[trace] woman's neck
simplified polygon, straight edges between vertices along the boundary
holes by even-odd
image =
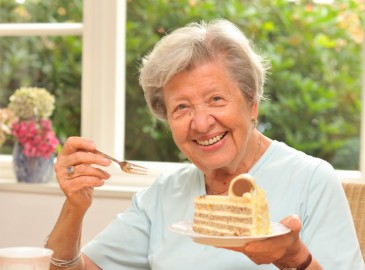
[[[255,142],[251,145],[255,145],[257,146],[250,151],[249,157],[253,156],[252,158],[248,158],[243,161],[240,166],[235,169],[229,171],[229,170],[221,168],[222,169],[215,170],[210,173],[205,174],[205,179],[206,191],[207,195],[224,195],[228,194],[229,185],[231,180],[236,176],[243,173],[248,173],[250,169],[254,166],[266,150],[272,141],[257,131],[258,136],[254,136],[256,137]]]

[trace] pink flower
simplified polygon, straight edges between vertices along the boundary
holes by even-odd
[[[13,124],[12,129],[12,133],[14,136],[23,147],[23,152],[25,156],[30,157],[39,157],[48,158],[55,152],[57,147],[60,143],[52,129],[52,122],[47,119],[41,119],[36,121],[34,120],[30,120],[18,121]]]

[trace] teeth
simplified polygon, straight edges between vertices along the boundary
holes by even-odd
[[[223,138],[225,134],[221,134],[223,135],[219,135],[208,140],[198,141],[196,142],[200,145],[206,146],[211,145],[217,142]]]

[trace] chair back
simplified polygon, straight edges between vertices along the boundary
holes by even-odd
[[[360,244],[360,246],[364,260],[365,260],[365,183],[360,183],[342,182],[348,200],[356,230],[358,239]]]

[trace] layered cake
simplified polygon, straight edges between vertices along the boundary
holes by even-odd
[[[194,202],[195,206],[195,210],[193,222],[193,230],[198,233],[215,236],[237,236],[264,235],[270,233],[270,222],[268,206],[265,192],[257,186],[253,177],[248,174],[241,174],[233,179],[230,184],[228,196],[206,195],[196,197]]]

